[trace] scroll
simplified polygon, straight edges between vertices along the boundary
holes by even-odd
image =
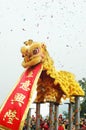
[[[2,106],[0,112],[0,130],[22,130],[23,126],[23,123],[22,123],[25,119],[30,106],[32,102],[32,97],[34,93],[36,90],[36,85],[39,77],[42,71],[42,64],[39,64],[35,66],[25,70],[25,71],[21,76],[11,92]]]

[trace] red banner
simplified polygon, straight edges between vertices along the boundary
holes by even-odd
[[[27,113],[32,102],[32,100],[31,100],[35,90],[36,90],[36,86],[37,82],[42,70],[42,64],[40,64],[36,65],[36,66],[26,70],[22,75],[19,80],[17,84],[14,87],[12,91],[1,108],[0,113],[0,130],[22,130],[23,125],[22,122],[26,117]]]

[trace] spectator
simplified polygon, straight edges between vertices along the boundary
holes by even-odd
[[[36,119],[34,118],[32,118],[31,123],[31,130],[36,130]]]
[[[27,130],[27,120],[25,120],[23,130]]]
[[[45,129],[43,130],[49,130],[49,124],[47,119],[46,120],[45,118],[44,123],[42,127]]]
[[[63,125],[62,122],[60,122],[58,128],[58,130],[65,130]]]
[[[86,121],[84,121],[82,127],[83,130],[85,129],[86,130]]]

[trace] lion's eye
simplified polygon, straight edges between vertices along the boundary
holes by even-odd
[[[39,48],[37,48],[33,50],[33,54],[35,54],[39,53]]]

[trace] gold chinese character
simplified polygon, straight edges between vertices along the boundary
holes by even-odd
[[[18,120],[20,119],[16,117],[17,112],[16,111],[16,110],[13,111],[9,109],[10,110],[6,112],[4,116],[3,120],[8,119],[7,122],[7,123],[12,124],[13,124],[13,120],[15,119]]]
[[[30,91],[29,85],[30,86],[31,85],[30,80],[25,81],[24,83],[20,83],[23,85],[21,86],[19,87],[26,91]]]
[[[29,72],[27,77],[33,77],[33,72],[31,72],[33,71]]]
[[[24,104],[24,101],[23,100],[25,99],[25,95],[24,95],[21,93],[16,93],[16,95],[15,95],[13,100],[11,100],[12,105],[14,102],[18,102],[18,103],[21,108],[22,104]]]

